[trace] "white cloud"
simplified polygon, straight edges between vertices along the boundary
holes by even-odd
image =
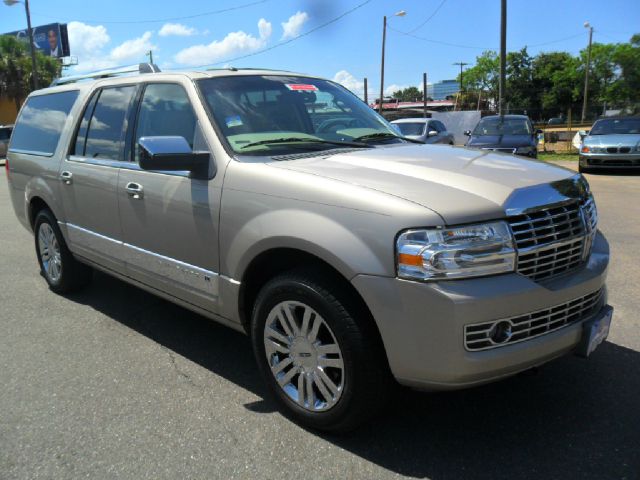
[[[157,34],[162,37],[174,35],[175,36],[191,36],[196,34],[197,32],[195,28],[185,26],[185,25],[177,23],[165,23]]]
[[[396,91],[403,90],[407,88],[411,87],[411,85],[407,85],[391,84],[384,89],[384,95],[387,96],[392,96]],[[420,89],[421,91],[421,86]]]
[[[272,24],[262,18],[258,22],[259,37],[256,37],[243,31],[231,32],[221,40],[215,40],[209,44],[194,45],[182,50],[175,55],[175,61],[181,64],[194,65],[211,64],[234,56],[252,52],[265,47],[272,34]]]
[[[304,24],[309,18],[308,13],[299,11],[293,15],[285,22],[281,23],[283,30],[282,40],[296,37],[299,35]]]
[[[353,92],[359,95],[362,95],[364,91],[364,82],[359,80],[346,70],[341,70],[334,75],[333,80],[334,81],[341,84],[348,89]]]
[[[113,49],[110,53],[110,58],[116,62],[121,61],[144,58],[143,57],[148,51],[157,48],[150,41],[153,32],[147,31],[140,37],[126,41]]]
[[[76,21],[68,23],[69,41],[72,55],[77,56],[79,64],[73,68],[74,73],[110,68],[128,62],[145,61],[145,54],[150,50],[158,48],[151,43],[152,32],[146,32],[140,37],[125,41],[107,53],[103,50],[111,41],[106,28],[102,25],[92,26]]]

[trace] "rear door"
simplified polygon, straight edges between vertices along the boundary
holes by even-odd
[[[154,136],[183,136],[194,150],[210,151],[202,134],[193,104],[198,101],[192,82],[185,81],[181,83],[147,83],[142,92],[133,136],[131,168],[121,169],[118,190],[122,229],[124,234],[127,276],[209,311],[217,311],[218,283],[218,222],[221,189],[207,179],[190,178],[189,172],[168,172],[146,171],[138,167],[138,138]],[[213,177],[213,163],[210,168]]]
[[[71,249],[74,253],[120,273],[124,273],[124,261],[122,257],[122,233],[118,211],[118,201],[117,190],[119,169],[125,158],[125,137],[134,97],[138,87],[134,85],[124,85],[103,88],[95,91],[86,106],[68,155],[62,163],[59,174],[62,184],[61,193],[67,224],[67,230]]]

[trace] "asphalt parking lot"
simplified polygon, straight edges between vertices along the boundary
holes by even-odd
[[[543,367],[536,373],[526,373],[496,384],[461,392],[425,394],[403,390],[396,394],[387,414],[349,436],[335,437],[304,430],[278,414],[268,398],[255,369],[248,338],[103,274],[97,274],[92,285],[82,293],[63,298],[50,292],[39,275],[31,235],[18,224],[11,207],[4,175],[0,179],[0,479],[125,478],[129,479],[230,478],[332,478],[529,479],[640,479],[640,261],[640,175],[588,175],[599,207],[600,226],[610,241],[612,256],[608,285],[611,304],[615,307],[614,322],[608,341],[588,360],[567,356]]]

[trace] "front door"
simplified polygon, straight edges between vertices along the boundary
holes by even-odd
[[[188,172],[159,172],[145,171],[137,167],[138,147],[137,142],[140,137],[159,136],[183,136],[195,150],[208,150],[187,92],[189,86],[176,83],[150,83],[144,86],[134,132],[133,157],[132,168],[121,170],[118,189],[122,229],[124,235],[127,276],[188,302],[210,311],[217,311],[218,295],[218,220],[221,191],[208,180],[190,178]]]
[[[124,158],[124,140],[127,127],[127,120],[137,86],[127,85],[100,89],[95,92],[86,107],[69,155],[61,164],[59,175],[62,186],[60,190],[65,213],[67,232],[71,250],[76,254],[117,272],[124,273],[124,262],[122,258],[122,233],[118,211],[118,200],[117,189],[119,170]]]

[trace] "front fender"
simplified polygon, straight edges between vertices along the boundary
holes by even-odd
[[[231,235],[222,235],[221,251],[227,253],[222,260],[223,272],[231,278],[240,280],[252,260],[265,251],[277,248],[289,248],[301,250],[316,256],[330,265],[348,279],[365,272],[371,275],[392,275],[393,261],[393,242],[389,241],[383,254],[381,250],[382,244],[377,248],[366,243],[361,235],[371,238],[371,229],[376,222],[367,221],[363,218],[352,223],[352,229],[347,228],[344,223],[316,212],[290,208],[284,209],[267,211],[252,218]],[[347,211],[341,212],[351,218],[365,216],[363,212]]]

